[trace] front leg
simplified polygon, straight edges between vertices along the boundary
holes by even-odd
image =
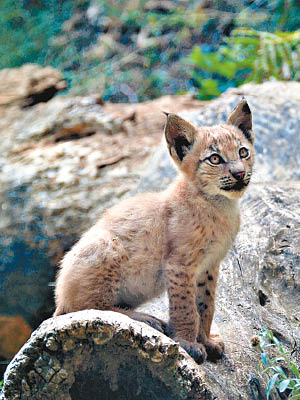
[[[190,271],[183,271],[183,267],[168,266],[166,272],[166,282],[169,300],[170,326],[171,332],[174,340],[179,342],[182,347],[194,358],[196,362],[201,363],[206,360],[206,352],[204,346],[197,342],[198,329],[199,325],[199,316],[196,305],[196,298],[195,275]]]
[[[222,357],[224,350],[224,343],[220,335],[211,333],[211,326],[215,309],[215,294],[218,276],[219,265],[214,268],[203,272],[197,279],[196,302],[199,315],[199,326],[197,340],[205,345],[207,356],[210,361],[214,361]]]

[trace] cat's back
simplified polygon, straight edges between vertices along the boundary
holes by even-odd
[[[164,217],[164,208],[165,206],[164,193],[142,193],[128,198],[106,210],[102,217],[95,226],[95,228],[104,226],[113,232],[121,234],[121,231],[127,232],[131,230],[141,231],[141,230],[145,231],[151,227],[152,227],[152,231],[156,226]]]
[[[164,192],[156,193],[149,193],[139,194],[133,197],[124,200],[106,211],[101,219],[96,223],[92,229],[95,233],[104,229],[121,242],[128,254],[134,262],[139,261],[135,258],[143,258],[143,262],[145,257],[154,258],[158,261],[161,257],[163,251],[162,247],[165,240],[166,225],[165,204],[166,204]]]

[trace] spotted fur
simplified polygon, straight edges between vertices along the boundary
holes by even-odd
[[[226,124],[197,129],[177,115],[168,114],[165,130],[166,140],[170,154],[179,170],[178,178],[163,192],[141,194],[126,200],[107,210],[103,217],[94,225],[64,257],[57,279],[56,292],[56,315],[84,309],[112,310],[121,312],[163,330],[161,322],[154,317],[135,312],[134,308],[164,291],[168,290],[170,317],[169,326],[172,336],[199,362],[203,362],[207,356],[212,361],[222,356],[224,344],[220,336],[211,333],[211,325],[214,313],[215,295],[220,262],[225,257],[237,234],[240,222],[238,200],[244,192],[250,180],[254,158],[251,112],[244,98],[229,117]]]

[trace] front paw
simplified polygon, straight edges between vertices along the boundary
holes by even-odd
[[[221,358],[224,352],[224,342],[222,338],[219,334],[211,334],[205,343],[205,346],[207,354],[207,359],[210,361],[214,362]]]
[[[207,356],[205,348],[201,343],[194,342],[190,342],[186,340],[179,338],[175,338],[174,340],[178,342],[179,342],[180,346],[184,348],[191,357],[199,364],[201,364],[206,360]]]

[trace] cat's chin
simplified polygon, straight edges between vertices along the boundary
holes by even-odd
[[[230,199],[238,199],[242,197],[246,189],[246,187],[242,188],[244,189],[236,190],[222,190],[221,188],[221,194],[226,197]]]

